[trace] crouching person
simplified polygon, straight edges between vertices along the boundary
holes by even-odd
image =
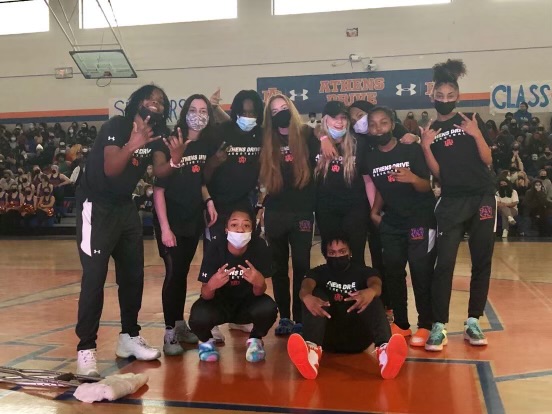
[[[349,243],[344,235],[336,235],[325,240],[323,252],[328,263],[310,270],[303,281],[299,296],[303,303],[303,336],[293,334],[288,341],[288,353],[292,361],[304,378],[313,379],[317,377],[322,350],[339,353],[362,353],[374,342],[376,348],[374,353],[379,363],[382,378],[391,379],[397,376],[406,358],[407,348],[405,339],[400,334],[392,335],[383,304],[379,298],[381,291],[381,280],[376,271],[372,268],[351,262],[351,253]]]
[[[277,315],[277,307],[275,301],[265,293],[267,287],[265,278],[270,276],[271,256],[268,247],[263,239],[252,236],[255,219],[252,211],[236,209],[230,215],[226,224],[226,238],[211,243],[204,257],[198,280],[202,283],[201,296],[192,306],[189,319],[190,327],[199,339],[199,357],[201,361],[218,361],[219,355],[210,331],[216,326],[226,323],[253,324],[247,344],[246,358],[250,363],[265,360],[265,352],[262,339],[275,322]]]

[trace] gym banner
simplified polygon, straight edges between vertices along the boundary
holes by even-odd
[[[529,107],[529,111],[535,113],[552,112],[552,81],[526,81],[522,82],[502,82],[491,86],[490,101],[490,113],[499,113],[514,112],[518,109],[521,102],[527,102]]]
[[[428,108],[432,107],[429,97],[433,87],[432,69],[417,69],[413,70],[403,70],[316,75],[257,78],[257,90],[266,102],[272,95],[280,93],[287,95],[295,104],[300,113],[305,114],[312,112],[321,113],[325,104],[329,101],[342,101],[348,106],[357,100],[366,100],[376,105],[384,105],[399,110],[406,110]]]

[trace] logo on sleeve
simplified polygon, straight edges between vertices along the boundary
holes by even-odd
[[[106,139],[109,141],[115,141],[115,137],[114,136],[110,136]]]
[[[410,239],[413,240],[423,240],[424,238],[424,228],[422,227],[418,228],[411,228],[410,233]]]
[[[299,231],[302,232],[311,232],[312,230],[312,224],[310,220],[303,220],[299,221]]]
[[[491,219],[495,218],[494,217],[493,208],[490,206],[483,206],[479,208],[480,216],[480,221]]]

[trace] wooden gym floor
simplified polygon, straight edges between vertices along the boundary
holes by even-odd
[[[268,360],[257,365],[245,361],[246,333],[224,330],[228,341],[221,349],[221,362],[213,364],[199,362],[195,348],[178,357],[162,358],[154,363],[117,359],[114,354],[119,325],[117,291],[112,267],[106,285],[106,299],[98,341],[101,374],[107,375],[117,372],[147,372],[150,382],[137,393],[121,401],[89,405],[76,401],[70,392],[37,389],[29,390],[0,385],[0,413],[8,413],[157,413],[232,413],[255,412],[284,413],[381,413],[552,413],[552,263],[550,242],[509,242],[497,241],[489,300],[482,324],[489,338],[489,347],[476,348],[465,345],[461,334],[467,308],[470,261],[466,244],[462,243],[456,268],[452,301],[449,345],[439,354],[411,348],[407,362],[396,380],[385,381],[380,378],[377,365],[368,353],[356,355],[324,355],[318,379],[310,382],[301,378],[287,358],[285,339],[275,337],[272,331],[265,339]],[[81,271],[74,240],[0,240],[0,365],[75,371],[76,341],[74,331]],[[162,346],[163,328],[160,296],[164,270],[153,240],[145,240],[146,278],[142,310],[140,316],[144,336],[155,346]],[[198,296],[199,284],[195,282],[201,258],[201,245],[190,271],[186,312]],[[312,248],[313,266],[322,262],[318,245]]]

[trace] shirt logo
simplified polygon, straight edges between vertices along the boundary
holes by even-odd
[[[387,176],[388,182],[393,183],[391,182],[396,182],[396,180],[395,176],[389,175]]]
[[[343,295],[339,293],[335,293],[334,296],[334,301],[337,302],[342,302],[344,300],[344,296]]]
[[[403,92],[409,92],[410,97],[411,96],[416,94],[416,89],[415,91],[416,85],[414,84],[410,84],[410,87],[406,87],[406,88],[401,84],[397,84],[399,85],[396,85],[397,92],[396,93],[397,96],[402,96],[403,94]]]
[[[284,158],[285,162],[292,162],[293,160],[293,155],[291,154],[286,154]]]
[[[101,254],[101,250],[94,250],[93,253],[96,254]]]
[[[109,136],[108,139],[108,141],[115,141],[115,137],[113,136]]]
[[[493,209],[491,206],[483,206],[479,208],[480,216],[480,221],[491,219],[493,219],[494,218]]]
[[[132,165],[137,167],[138,165],[139,167],[139,162],[137,158],[133,158],[132,161]]]
[[[411,240],[423,240],[424,238],[424,228],[422,227],[418,228],[412,228],[410,231],[410,236]]]
[[[245,164],[247,159],[246,158],[245,156],[240,156],[238,159],[238,163],[243,164]]]
[[[199,165],[194,165],[191,169],[192,172],[195,173],[199,173],[201,169]]]
[[[332,172],[337,173],[339,172],[341,168],[340,167],[339,165],[335,164],[333,166],[332,164],[331,170]]]
[[[449,147],[454,145],[454,140],[450,138],[448,140],[447,138],[444,142],[445,147]]]

